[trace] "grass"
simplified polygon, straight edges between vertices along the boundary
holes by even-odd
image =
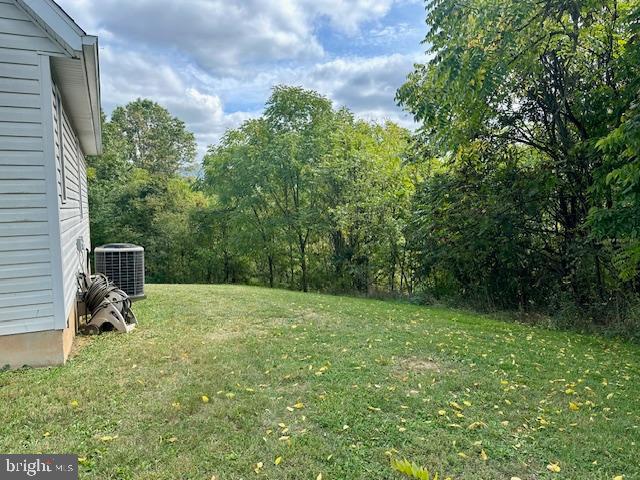
[[[141,324],[133,334],[79,338],[76,354],[65,367],[0,373],[0,451],[19,453],[47,452],[76,453],[81,457],[80,478],[103,479],[319,479],[401,479],[390,467],[390,457],[409,460],[456,479],[611,479],[621,474],[625,480],[640,479],[640,347],[618,341],[495,321],[488,317],[452,310],[420,307],[407,304],[230,286],[152,286],[148,287],[148,300],[134,305]],[[561,471],[554,473],[546,467],[556,463]]]

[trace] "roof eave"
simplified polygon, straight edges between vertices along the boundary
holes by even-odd
[[[101,107],[98,52],[98,40],[97,36],[87,35],[73,20],[54,0],[15,0],[18,4],[48,35],[51,40],[61,47],[68,57],[81,62],[86,88],[85,96],[90,111],[92,135],[92,141],[83,142],[83,151],[88,155],[100,155],[102,151],[101,128]]]
[[[86,34],[56,3],[50,0],[16,0],[17,4],[33,18],[36,22],[49,36],[54,41],[59,45],[71,56],[82,48],[82,39]]]
[[[88,88],[88,91],[95,142],[95,147],[94,152],[86,152],[93,155],[102,155],[101,111],[101,104],[100,79],[98,49],[98,38],[95,36],[85,35],[82,39],[83,44],[82,51],[82,56]]]

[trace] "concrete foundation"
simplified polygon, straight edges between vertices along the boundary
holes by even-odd
[[[76,312],[75,307],[69,316],[66,330],[54,330],[4,336],[0,336],[0,368],[8,366],[12,369],[20,368],[25,366],[34,367],[43,367],[64,364],[71,350],[76,332]]]

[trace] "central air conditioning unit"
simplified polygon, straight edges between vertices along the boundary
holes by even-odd
[[[145,277],[144,262],[144,247],[123,243],[112,243],[95,248],[95,272],[104,275],[116,286],[128,295],[129,298],[133,301],[141,299],[145,297],[144,290],[144,281]]]

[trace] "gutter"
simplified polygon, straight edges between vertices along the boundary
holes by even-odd
[[[103,150],[102,145],[101,118],[101,103],[100,80],[98,49],[98,36],[84,35],[82,38],[82,57],[84,70],[87,81],[89,98],[96,149],[96,155],[101,155]]]

